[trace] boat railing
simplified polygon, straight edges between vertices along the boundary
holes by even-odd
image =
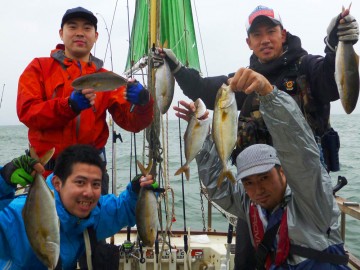
[[[348,215],[358,220],[360,220],[360,210],[359,203],[355,202],[351,202],[345,199],[338,196],[337,195],[336,200],[338,205],[341,212],[341,237],[345,243],[346,215]],[[354,269],[360,269],[360,259],[349,253],[349,260]]]

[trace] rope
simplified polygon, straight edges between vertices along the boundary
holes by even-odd
[[[84,240],[85,244],[86,254],[86,259],[88,268],[86,269],[91,270],[93,269],[92,264],[92,254],[90,238],[89,236],[88,229],[85,229],[83,233]]]

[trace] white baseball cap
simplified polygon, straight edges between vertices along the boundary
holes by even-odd
[[[248,176],[262,173],[270,171],[276,164],[281,165],[279,158],[277,156],[276,150],[272,146],[265,144],[255,144],[246,148],[240,153],[236,159],[236,163],[238,174],[237,178],[242,179]]]

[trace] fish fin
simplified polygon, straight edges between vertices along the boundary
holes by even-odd
[[[219,188],[221,185],[225,177],[225,172],[226,171],[222,170],[217,180],[217,187]]]
[[[35,148],[29,144],[29,148],[30,156],[36,160],[39,161],[40,159],[37,154]]]
[[[53,147],[53,148],[49,150],[41,157],[40,158],[39,160],[40,162],[43,166],[47,164],[52,157],[55,151],[55,147]]]
[[[30,156],[41,163],[43,166],[47,164],[48,162],[52,157],[55,151],[55,149],[54,147],[49,150],[41,157],[39,157],[34,147],[29,145],[29,148]]]
[[[59,257],[60,252],[60,248],[59,244],[58,244],[54,242],[46,242],[45,246],[48,254],[49,263],[48,267],[51,269],[55,269],[55,268],[57,265]]]
[[[235,177],[234,177],[232,172],[230,170],[226,172],[226,176],[234,185],[236,182],[236,181]]]
[[[234,184],[236,181],[231,171],[229,170],[222,170],[220,174],[217,181],[217,187],[219,188],[226,177],[228,179]]]
[[[145,168],[143,164],[139,161],[137,159],[137,164],[141,172],[144,176],[148,175],[151,170],[153,166],[153,162],[151,159],[147,167]]]
[[[189,182],[190,176],[189,172],[190,170],[189,166],[185,164],[185,165],[180,168],[176,171],[174,175],[179,175],[183,173],[185,173],[186,178]]]

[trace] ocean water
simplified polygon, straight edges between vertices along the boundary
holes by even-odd
[[[200,186],[198,178],[196,162],[194,160],[190,165],[190,182],[179,176],[174,176],[175,171],[180,167],[180,141],[186,129],[186,122],[181,120],[179,132],[179,121],[171,120],[164,127],[164,138],[168,138],[167,142],[168,148],[162,150],[167,154],[168,166],[163,167],[164,171],[168,176],[170,186],[174,193],[174,200],[169,190],[168,196],[170,203],[174,202],[174,214],[172,226],[172,230],[182,230],[186,227],[192,230],[202,230],[208,227],[208,201],[200,196]],[[340,151],[340,172],[331,173],[334,186],[339,175],[346,177],[349,183],[336,194],[350,201],[360,202],[360,134],[359,115],[331,115],[331,122],[334,129],[339,133],[341,146]],[[115,131],[121,134],[123,142],[117,141],[114,145],[110,138],[106,148],[110,179],[113,178],[113,170],[116,178],[116,192],[121,192],[132,177],[136,174],[135,157],[141,161],[148,159],[144,155],[144,132],[135,135],[136,141],[136,150],[134,144],[134,135],[115,126]],[[21,124],[17,126],[0,126],[0,164],[4,164],[14,157],[21,155],[28,146],[27,135],[27,128]],[[360,221],[346,215],[346,236],[345,243],[347,248],[360,259],[360,239],[358,235],[360,231]],[[226,231],[228,226],[227,221],[222,214],[213,207],[211,212],[212,218],[211,230]],[[165,216],[163,216],[163,226],[165,227]],[[182,153],[185,146],[182,141]],[[112,155],[117,162],[112,162]],[[186,161],[183,153],[183,163]],[[165,205],[163,198],[162,208]],[[164,178],[157,181],[163,182]],[[235,167],[231,168],[235,172]],[[182,190],[184,188],[184,196]]]

